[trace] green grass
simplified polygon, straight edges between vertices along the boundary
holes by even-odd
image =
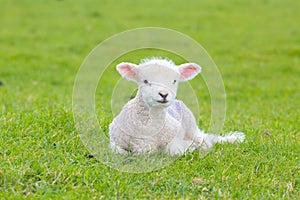
[[[299,127],[300,61],[300,38],[299,13],[300,1],[263,0],[245,1],[234,0],[226,1],[154,1],[98,1],[94,0],[80,1],[2,0],[0,8],[0,80],[3,84],[0,88],[0,199],[120,199],[124,198],[133,199],[212,199],[216,198],[235,199],[297,199],[300,195]],[[203,45],[215,61],[222,75],[227,93],[227,116],[223,131],[238,130],[246,132],[246,142],[239,145],[218,145],[208,154],[202,158],[195,152],[182,157],[166,167],[153,172],[137,174],[124,173],[109,167],[92,157],[81,141],[78,133],[74,126],[72,111],[72,90],[77,71],[85,57],[100,42],[112,35],[128,29],[147,26],[157,26],[174,29],[189,35]],[[203,129],[208,130],[210,115],[210,97],[203,81],[199,78],[191,84],[201,83],[198,88],[201,110],[199,124]],[[105,131],[112,117],[100,104],[98,108],[102,127]],[[111,94],[106,90],[97,89],[98,98],[109,99]],[[131,57],[135,62],[148,53],[138,52]],[[202,178],[199,183],[192,182],[194,178]]]

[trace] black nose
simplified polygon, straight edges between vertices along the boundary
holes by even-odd
[[[163,99],[167,99],[166,98],[168,95],[168,93],[162,94],[164,93],[159,92],[159,94]]]

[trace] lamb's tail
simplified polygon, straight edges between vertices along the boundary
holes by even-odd
[[[240,143],[244,141],[245,139],[245,134],[242,132],[230,132],[227,134],[223,136],[212,134],[206,134],[202,131],[199,130],[200,135],[199,133],[194,139],[194,141],[196,145],[196,147],[200,147],[205,150],[209,149],[216,143],[227,143],[225,142],[234,143]]]
[[[242,132],[231,132],[229,133],[224,136],[217,136],[216,144],[217,143],[225,143],[223,142],[236,143],[234,142],[240,143],[244,141],[245,139],[245,134]]]

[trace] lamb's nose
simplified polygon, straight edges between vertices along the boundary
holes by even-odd
[[[167,99],[165,98],[169,95],[168,94],[167,92],[159,92],[159,94],[163,99]]]

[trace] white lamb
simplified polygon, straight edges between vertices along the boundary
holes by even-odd
[[[187,81],[193,78],[201,71],[201,67],[193,63],[188,63],[177,66],[171,61],[164,59],[153,58],[144,60],[138,65],[131,63],[124,62],[117,65],[118,72],[124,77],[137,83],[139,87],[136,97],[128,102],[110,125],[109,129],[110,141],[110,148],[119,153],[131,152],[137,154],[162,150],[171,155],[181,155],[188,151],[192,151],[198,148],[208,149],[212,147],[214,143],[219,143],[228,142],[232,143],[237,142],[242,142],[245,138],[244,133],[238,132],[234,132],[224,136],[219,136],[211,134],[206,134],[198,128],[194,117],[192,113],[183,102],[175,99],[179,82]]]

